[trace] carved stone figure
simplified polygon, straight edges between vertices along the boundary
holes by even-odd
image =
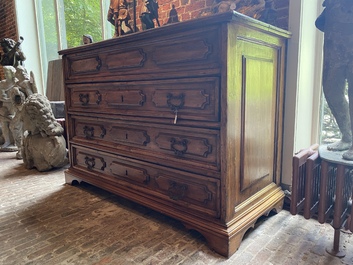
[[[328,104],[342,134],[341,140],[326,147],[333,151],[340,151],[349,150],[343,153],[343,158],[347,160],[353,160],[352,132],[353,130],[353,91],[351,86],[353,85],[353,1],[349,0],[325,0],[323,4],[325,8],[323,12],[318,18],[315,23],[317,27],[324,32],[324,51],[323,86],[324,94]],[[346,80],[348,83],[348,90],[349,104],[345,97],[345,92]]]
[[[29,76],[25,68],[19,65],[16,69],[12,66],[4,66],[5,80],[0,81],[0,89],[1,93],[0,104],[0,119],[2,130],[2,135],[4,139],[4,142],[0,148],[0,151],[7,152],[17,151],[16,158],[18,159],[22,159],[21,149],[22,145],[22,137],[23,133],[21,116],[22,106],[26,98],[37,91],[36,85],[35,84],[33,72],[31,72],[31,79]]]
[[[23,40],[23,37],[20,37],[20,39],[17,43],[13,40],[8,38],[5,38],[0,41],[1,46],[4,53],[0,57],[0,64],[4,66],[7,65],[14,66],[15,68],[19,65],[23,65],[23,60],[24,62],[26,58],[23,52],[20,47],[21,44]]]
[[[44,95],[38,94],[32,94],[24,101],[22,115],[24,135],[23,142],[23,149],[22,151],[24,163],[27,169],[35,168],[39,171],[45,171],[66,165],[68,162],[66,144],[63,134],[64,130],[62,126],[56,121],[51,109],[50,102]]]
[[[4,142],[2,146],[0,147],[0,151],[18,151],[21,146],[22,124],[19,119],[15,117],[16,115],[16,108],[13,103],[13,98],[14,94],[13,90],[16,85],[17,80],[15,77],[16,69],[11,66],[4,66],[5,80],[0,81],[0,90],[1,94],[0,99],[0,120]],[[21,158],[20,151],[17,156],[19,159]]]
[[[128,4],[127,0],[111,0],[108,12],[107,19],[115,28],[115,32],[114,37],[117,37],[123,35],[127,33],[122,28],[123,23],[130,31],[131,32],[133,32],[132,23],[131,17],[128,8]]]
[[[16,75],[15,75],[17,79],[17,85],[19,88],[25,95],[27,97],[32,94],[37,93],[38,93],[37,87],[35,82],[34,73],[31,71],[29,76],[27,70],[22,66],[18,66],[16,69]]]

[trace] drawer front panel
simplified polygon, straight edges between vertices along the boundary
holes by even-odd
[[[137,192],[159,198],[163,203],[170,204],[181,209],[197,211],[198,214],[207,215],[214,217],[219,217],[220,213],[219,199],[220,185],[219,180],[199,175],[187,173],[180,171],[119,156],[93,150],[72,146],[71,151],[72,167],[77,170],[96,179],[99,178],[100,182],[127,189],[131,189]]]
[[[100,49],[94,49],[95,44],[86,47],[79,53],[65,55],[64,58],[67,69],[65,78],[74,82],[78,80],[85,82],[89,82],[93,80],[119,80],[138,80],[152,78],[163,75],[163,73],[172,73],[184,75],[188,72],[193,71],[207,70],[212,71],[219,71],[221,63],[220,58],[220,43],[221,39],[219,30],[214,27],[210,27],[196,32],[185,32],[175,33],[168,36],[144,39],[138,42],[129,42],[129,36],[122,39],[113,40],[117,43],[110,42],[110,46]]]
[[[159,164],[165,164],[171,167],[178,168],[202,174],[206,171],[213,176],[218,176],[220,169],[219,152],[220,140],[219,131],[199,128],[185,128],[181,126],[165,126],[158,124],[149,124],[103,120],[98,121],[95,119],[79,116],[72,116],[70,120],[70,125],[73,130],[71,142],[80,143],[84,145],[98,145],[100,149],[104,149],[111,152],[118,152],[127,156],[133,156],[140,159]]]
[[[219,79],[215,77],[201,78],[147,82],[126,82],[107,84],[101,83],[97,84],[75,85],[68,85],[70,97],[68,111],[78,111],[94,113],[102,113],[112,115],[117,115],[140,116],[156,118],[166,118],[168,123],[172,122],[176,123],[180,120],[187,120],[219,121]]]

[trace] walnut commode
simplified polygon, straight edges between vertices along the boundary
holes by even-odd
[[[187,228],[195,229],[204,235],[212,249],[228,258],[237,250],[244,234],[256,221],[259,217],[274,209],[281,210],[284,194],[279,185],[281,168],[285,49],[286,41],[290,33],[237,13],[229,12],[166,26],[62,51],[65,82],[65,98],[71,167],[66,171],[66,182],[70,184],[74,180],[87,182],[182,221]]]

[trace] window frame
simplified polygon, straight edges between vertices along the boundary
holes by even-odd
[[[40,91],[44,94],[46,94],[47,79],[48,69],[48,63],[49,63],[46,49],[44,31],[44,21],[42,12],[41,7],[41,1],[49,1],[47,0],[33,0],[33,7],[35,15],[35,21],[33,21],[37,30],[38,50],[38,62],[41,66],[40,74],[42,83]],[[55,17],[55,26],[57,33],[57,50],[67,49],[66,34],[65,16],[64,5],[64,0],[52,0],[53,2],[56,16]],[[106,13],[109,7],[109,0],[99,0],[101,9],[100,16],[100,25],[102,29],[102,39],[105,40],[112,37],[112,32],[110,24],[106,18]],[[20,0],[16,0],[18,7],[20,4]],[[22,23],[21,16],[16,19],[20,19],[19,23]],[[60,59],[59,53],[56,59]],[[23,5],[21,0],[21,4],[20,9]],[[23,24],[27,22],[23,20]]]

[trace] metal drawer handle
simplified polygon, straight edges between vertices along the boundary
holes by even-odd
[[[85,164],[87,165],[87,169],[89,170],[93,170],[93,169],[95,165],[95,158],[86,156],[85,159]]]
[[[85,159],[85,164],[87,165],[87,169],[89,170],[93,170],[94,166],[95,168],[96,162],[95,164],[95,159],[94,157],[90,157],[86,156]],[[104,170],[106,167],[106,163],[103,158],[100,158],[102,165],[100,169],[100,170],[104,171]]]
[[[171,148],[177,156],[182,156],[187,152],[188,148],[188,141],[186,139],[180,140],[174,139],[176,138],[171,138],[170,142],[171,144]]]
[[[96,67],[96,71],[97,69],[99,71],[102,65],[102,62],[99,56],[97,56],[96,59],[97,63],[98,63]]]
[[[88,105],[89,101],[90,101],[89,94],[90,93],[80,93],[79,96],[79,101],[81,102],[82,106],[84,106]],[[97,98],[96,103],[98,106],[102,100],[102,96],[99,91],[98,92],[97,90],[95,94]]]
[[[168,190],[168,195],[170,199],[175,200],[175,201],[180,200],[184,198],[188,187],[186,184],[181,184],[174,181],[170,181],[169,184],[170,186]]]
[[[102,100],[102,96],[99,91],[96,91],[97,100],[96,103],[98,106]]]
[[[104,126],[99,127],[101,128],[101,132],[100,137],[101,138],[103,139],[106,134],[106,128],[105,130]]]
[[[79,94],[79,100],[82,104],[82,106],[84,106],[88,105],[89,101],[89,95],[88,93],[84,94],[80,93],[82,94]]]
[[[168,93],[167,96],[167,103],[169,108],[173,111],[177,111],[183,107],[185,103],[185,95],[186,94],[182,93],[177,96],[174,96],[172,93]]]
[[[83,132],[87,140],[88,139],[92,139],[94,136],[94,127],[84,126],[83,131],[85,132]]]
[[[93,139],[94,137],[94,127],[86,126],[84,126],[83,129],[83,134],[85,135],[86,139]],[[106,134],[106,128],[105,130],[104,126],[100,126],[101,131],[100,138],[102,138],[103,139]]]
[[[169,108],[173,111],[175,115],[174,119],[173,124],[176,124],[177,123],[178,115],[178,110],[182,108],[184,106],[185,102],[185,94],[183,93],[177,96],[175,96],[171,93],[168,93],[167,96],[167,104]]]

